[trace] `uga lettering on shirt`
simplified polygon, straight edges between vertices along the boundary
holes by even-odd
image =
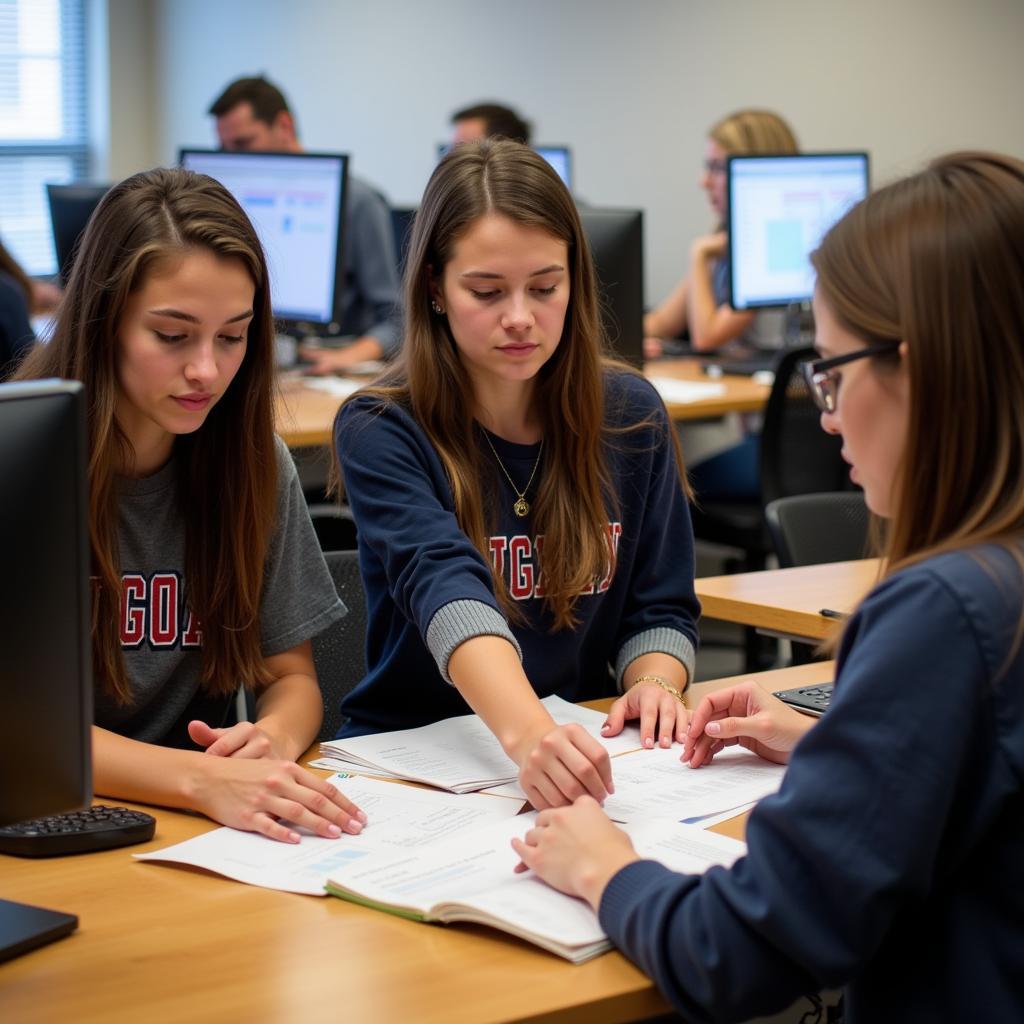
[[[495,571],[504,578],[513,599],[520,601],[545,597],[544,576],[541,567],[544,536],[540,535],[533,538],[521,534],[509,537],[501,535],[493,536],[489,539],[489,550]],[[611,555],[606,573],[602,579],[594,581],[582,594],[589,595],[605,593],[608,589],[614,574],[614,566],[622,530],[621,522],[609,522],[606,527],[606,535]]]
[[[155,572],[149,575],[128,572],[122,574],[122,587],[120,629],[121,644],[124,649],[139,649],[145,645],[153,649],[200,648],[202,643],[202,636],[198,621],[186,604],[182,577],[176,572]]]

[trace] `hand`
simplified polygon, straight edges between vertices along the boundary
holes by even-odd
[[[693,243],[691,249],[691,258],[693,262],[717,259],[723,256],[727,245],[727,233],[722,231],[699,237]]]
[[[292,843],[300,842],[300,834],[282,823],[279,819],[301,826],[325,838],[336,838],[344,832],[359,835],[367,819],[364,813],[331,784],[289,761],[224,758],[202,758],[202,769],[192,783],[189,805],[225,825],[247,831],[257,832],[276,840]]]
[[[538,810],[570,804],[579,797],[587,793],[600,803],[614,791],[609,756],[604,747],[581,726],[574,723],[565,726],[545,727],[544,731],[526,739],[513,756],[520,768],[519,780],[531,803]]]
[[[663,343],[661,338],[652,336],[648,336],[643,339],[643,354],[646,359],[656,359],[661,357],[663,353]]]
[[[240,722],[228,728],[213,728],[198,720],[192,720],[188,726],[189,736],[196,744],[205,748],[205,753],[217,756],[256,759],[265,758],[288,759],[285,751],[276,744],[274,738],[258,725],[248,722]]]
[[[300,345],[296,351],[301,364],[302,373],[310,375],[321,376],[342,373],[350,367],[361,360],[353,356],[348,348],[320,348],[308,345]]]
[[[514,870],[520,872],[530,869],[551,886],[567,894],[585,899],[596,911],[607,883],[624,866],[639,859],[628,836],[612,823],[593,799],[583,796],[570,807],[541,811],[534,826],[522,840],[513,838],[511,845],[522,861]]]
[[[791,750],[813,724],[814,720],[789,707],[753,682],[748,681],[712,693],[703,699],[692,716],[681,759],[695,769],[709,762],[722,747],[738,743],[767,760],[782,764],[788,763]]]
[[[622,696],[613,703],[602,731],[603,736],[613,736],[620,733],[626,720],[640,718],[641,745],[646,748],[654,747],[655,732],[662,747],[670,747],[673,741],[684,742],[689,720],[689,710],[674,696],[653,682],[641,682],[634,685]]]

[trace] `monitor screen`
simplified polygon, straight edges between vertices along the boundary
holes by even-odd
[[[572,162],[571,151],[567,146],[557,145],[537,145],[532,148],[554,168],[568,189],[572,191],[573,187],[572,174]]]
[[[255,153],[184,149],[180,153],[181,166],[217,179],[233,194],[252,221],[264,247],[269,265],[272,303],[275,316],[286,321],[325,325],[341,320],[341,293],[343,278],[342,252],[348,157],[342,154],[302,153]]]
[[[87,441],[84,392],[80,382],[49,381],[0,384],[0,535],[4,540],[3,568],[0,572],[0,767],[0,825],[80,808],[91,801],[91,727],[93,718],[90,625],[90,562],[86,479]]]
[[[65,185],[47,184],[46,188],[59,275],[62,283],[66,284],[69,278],[76,246],[93,212],[111,186],[104,184],[75,184]]]
[[[592,253],[599,285],[599,298],[605,330],[614,355],[638,368],[643,366],[643,215],[641,210],[581,207],[579,213]]]
[[[869,160],[866,152],[731,157],[727,162],[730,305],[736,310],[782,306],[811,300],[815,276],[808,258],[828,229],[852,206],[867,196],[869,185]]]

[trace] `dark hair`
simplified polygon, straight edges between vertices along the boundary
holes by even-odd
[[[529,145],[531,136],[531,125],[509,107],[495,103],[481,103],[459,110],[451,116],[451,123],[472,119],[482,119],[486,124],[485,132],[487,137],[504,138]]]
[[[1024,161],[992,153],[961,151],[935,160],[922,172],[883,188],[856,206],[829,231],[812,257],[819,293],[841,325],[869,345],[888,340],[905,342],[909,395],[907,438],[892,494],[892,513],[886,534],[887,574],[936,553],[996,541],[1016,551],[1024,530]],[[899,357],[871,360],[878,374],[891,373]]]
[[[132,465],[133,448],[116,419],[118,332],[129,298],[161,263],[199,249],[243,263],[254,284],[253,314],[244,359],[233,382],[197,432],[174,440],[179,463],[178,497],[185,523],[188,604],[202,627],[202,678],[205,691],[228,694],[242,682],[252,686],[268,681],[260,646],[259,610],[266,556],[275,522],[277,478],[273,418],[274,333],[265,255],[250,220],[230,193],[214,179],[182,169],[159,169],[134,175],[113,187],[100,202],[82,237],[52,339],[30,352],[16,375],[17,380],[56,377],[83,381],[88,397],[90,532],[94,578],[92,639],[97,683],[120,700],[129,701],[131,691],[120,647],[119,626],[122,589],[118,551],[118,504],[116,475]]]
[[[271,125],[281,112],[291,113],[290,108],[281,90],[262,76],[241,78],[230,83],[211,105],[207,113],[218,118],[227,114],[243,103],[250,103],[255,119]]]

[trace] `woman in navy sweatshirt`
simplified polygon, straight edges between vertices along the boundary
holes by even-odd
[[[358,524],[361,569],[368,603],[367,676],[343,703],[346,735],[419,726],[453,715],[477,712],[520,768],[520,778],[535,807],[562,806],[586,791],[600,801],[613,786],[604,747],[577,726],[557,727],[538,698],[555,693],[573,702],[624,691],[609,717],[609,735],[637,716],[647,745],[683,740],[687,718],[680,696],[692,673],[699,607],[693,591],[693,544],[684,477],[674,433],[660,397],[642,377],[604,358],[591,256],[572,197],[550,166],[527,147],[505,140],[455,146],[431,176],[414,225],[405,279],[406,324],[401,356],[394,368],[343,406],[336,424],[336,449],[345,492]]]
[[[1024,418],[1024,162],[992,154],[963,153],[936,160],[922,173],[881,190],[853,209],[829,232],[814,257],[818,360],[806,370],[825,430],[842,435],[844,455],[873,512],[888,519],[885,577],[856,611],[840,640],[833,705],[815,727],[751,683],[705,698],[692,719],[682,758],[695,768],[735,741],[790,766],[780,793],[761,802],[748,821],[746,858],[700,877],[678,875],[636,856],[627,838],[585,797],[570,808],[545,812],[517,849],[525,864],[556,887],[589,900],[609,934],[690,1021],[738,1021],[782,1008],[804,993],[846,985],[846,1018],[852,1022],[999,1021],[1024,1019]]]

